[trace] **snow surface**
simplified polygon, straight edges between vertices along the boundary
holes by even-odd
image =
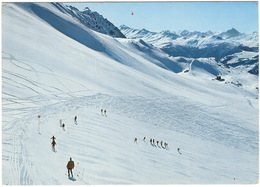
[[[222,66],[218,66],[214,59],[200,58],[196,60],[188,58],[170,57],[159,49],[141,40],[117,39],[91,30],[68,14],[62,12],[51,3],[8,3],[2,5],[2,62],[3,95],[2,158],[3,184],[10,185],[107,184],[256,184],[259,179],[258,159],[259,155],[258,134],[258,77],[235,69],[229,72]],[[75,162],[74,174],[76,181],[68,180],[66,165],[71,156]],[[149,143],[150,138],[169,143],[169,149],[165,149],[160,146],[153,146]],[[230,84],[212,79],[220,72]],[[56,153],[51,150],[51,136],[56,136]],[[64,132],[60,126],[60,118],[66,124]],[[107,117],[101,114],[100,109],[107,109]],[[78,116],[78,123],[74,125],[74,116]],[[234,85],[238,79],[243,86]],[[134,144],[134,138],[138,138],[138,142]],[[179,147],[182,154],[177,153]],[[183,72],[188,69],[188,73]]]

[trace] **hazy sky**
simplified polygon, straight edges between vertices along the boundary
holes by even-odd
[[[152,31],[160,31],[164,30],[177,31],[186,29],[190,31],[208,31],[208,30],[220,32],[225,31],[229,29],[234,28],[243,33],[248,33],[258,31],[258,2],[253,2],[142,2],[122,3],[124,2],[116,3],[65,3],[70,4],[82,11],[85,7],[89,7],[92,11],[96,11],[117,26],[124,24],[130,27],[142,29],[143,28]],[[132,15],[132,10],[135,15]]]

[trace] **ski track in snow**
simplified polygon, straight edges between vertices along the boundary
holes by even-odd
[[[28,99],[31,103],[38,105],[39,105],[43,102],[45,103],[49,101],[50,101],[50,97],[43,94],[41,93],[50,93],[51,95],[51,99],[58,100],[62,101],[68,99],[66,98],[77,97],[74,95],[81,92],[77,90],[77,93],[73,92],[69,89],[59,80],[60,78],[71,81],[71,80],[68,79],[54,74],[49,68],[45,68],[52,73],[48,73],[44,72],[38,70],[38,71],[31,65],[29,65],[29,63],[22,62],[21,60],[17,60],[13,55],[7,54],[11,57],[3,57],[4,60],[10,60],[10,63],[14,64],[17,68],[18,66],[20,70],[24,70],[27,72],[32,70],[30,70],[31,68],[36,75],[36,80],[31,80],[20,74],[5,70],[5,67],[3,70],[3,82],[7,85],[12,86],[16,88],[23,89],[27,89],[32,91],[35,96],[24,98],[22,99],[12,94],[6,93],[4,92],[5,95],[9,95],[9,97],[4,97],[3,100],[4,100],[3,105],[11,106],[10,105],[10,103],[17,104],[28,103]],[[44,84],[38,81],[39,74],[48,74],[55,78],[58,82],[61,85],[66,89],[64,90],[48,85]],[[30,69],[24,68],[19,65],[16,64],[16,62],[22,63],[26,66],[30,67]],[[8,107],[6,107],[2,110],[8,111],[6,110],[11,110],[13,109],[8,109]],[[88,88],[84,87],[87,88],[83,91],[89,91]],[[67,97],[62,97],[62,95],[67,95]],[[21,111],[26,108],[20,108],[21,110],[19,111]],[[6,54],[8,53],[4,53],[2,54]],[[84,85],[79,85],[82,86]]]
[[[33,71],[37,76],[37,78],[39,78],[39,74],[45,74],[53,76],[58,82],[61,85],[66,89],[66,93],[70,96],[74,96],[72,95],[70,95],[70,89],[64,85],[62,81],[59,80],[59,76],[53,73],[53,71],[49,68],[45,66],[36,64],[39,66],[40,70],[36,70],[32,65],[28,65],[31,63],[27,62],[23,62],[22,60],[19,60],[12,55],[4,52],[2,53],[10,56],[8,57],[3,57],[3,59],[8,60],[10,60],[10,62],[21,70],[25,70],[25,71],[29,72]],[[50,91],[56,90],[62,92],[62,90],[55,87],[49,86],[45,84],[34,81],[28,79],[24,76],[18,74],[14,74],[9,71],[5,70],[8,75],[15,76],[26,81],[31,83],[36,86],[37,85],[39,84],[40,85],[51,88],[49,91],[48,89],[41,87],[41,88],[46,90],[44,91],[47,91],[52,92]],[[30,69],[25,68],[20,65],[17,64],[18,61],[19,63],[29,67]],[[66,77],[61,77],[63,80],[66,79],[75,83],[76,83],[75,81],[65,78]],[[50,72],[42,72],[42,70],[41,68],[47,69]],[[80,86],[85,86],[81,84],[80,84]],[[11,80],[13,81],[12,78]],[[39,94],[38,91],[37,93]],[[33,70],[30,70],[31,69]]]
[[[29,156],[24,147],[23,140],[23,136],[25,132],[26,127],[25,126],[21,127],[22,123],[14,122],[10,128],[8,129],[3,128],[2,130],[3,138],[8,141],[3,141],[4,149],[3,151],[7,150],[11,150],[11,152],[9,152],[8,156],[6,155],[3,156],[3,160],[8,161],[10,162],[10,166],[7,166],[3,165],[3,167],[9,171],[8,176],[5,176],[8,173],[4,173],[4,178],[6,177],[9,179],[11,179],[11,184],[29,185],[34,183],[33,182],[28,174],[29,169],[32,167],[32,163],[29,160]],[[24,154],[27,157],[23,157]]]
[[[119,119],[132,120],[145,124],[146,128],[161,128],[199,138],[203,141],[209,141],[216,142],[228,147],[232,147],[255,154],[257,153],[258,144],[257,133],[244,127],[240,119],[231,118],[225,111],[225,106],[221,106],[223,111],[216,113],[215,118],[211,113],[207,114],[208,108],[198,103],[193,103],[185,98],[178,96],[171,97],[163,95],[156,98],[148,98],[134,94],[127,95],[120,93],[113,92],[113,94],[95,93],[95,91],[84,90],[74,92],[67,89],[64,90],[36,82],[35,80],[30,80],[23,76],[3,69],[3,76],[5,83],[22,89],[26,88],[34,93],[29,97],[23,98],[4,91],[3,94],[3,115],[7,116],[11,114],[21,116],[18,120],[13,120],[8,118],[3,120],[3,145],[5,145],[3,152],[3,157],[5,170],[10,170],[9,176],[4,176],[4,180],[9,181],[5,184],[21,184],[28,185],[38,183],[45,184],[44,180],[36,182],[31,176],[30,172],[37,170],[35,162],[29,160],[35,153],[28,150],[30,146],[24,146],[28,140],[22,139],[27,136],[28,122],[33,121],[32,117],[41,114],[42,118],[53,119],[56,115],[70,111],[78,111],[86,109],[91,109],[98,113],[101,108],[107,109],[108,112],[107,117],[100,114],[96,114],[93,119],[89,119],[88,124],[99,124],[99,126],[84,126],[84,128],[70,129],[64,132],[68,136],[82,132],[87,132],[87,136],[101,142],[106,141],[110,146],[114,144],[106,138],[100,136],[99,129],[120,133],[115,127],[128,122],[122,121],[117,121],[115,126],[111,127],[104,123],[104,118],[109,118],[111,113]],[[93,170],[93,174],[84,174],[94,181],[98,180],[100,184],[131,184],[138,179],[133,178],[128,180],[121,178],[114,178],[111,176],[98,178],[109,174],[99,173],[95,173]],[[89,155],[87,150],[82,152],[76,148],[72,151],[79,153],[78,159],[90,164],[94,166],[101,162],[106,169],[111,167],[108,163],[111,158]],[[102,152],[105,148],[100,148],[89,142],[86,146],[81,141],[82,137],[73,136],[73,141],[60,142],[59,145],[63,151],[68,152],[65,148],[67,144],[79,145],[79,148],[85,146],[93,152]],[[46,72],[38,71],[37,68],[30,65],[30,69],[23,68],[18,64],[19,69],[26,71],[32,70],[37,77],[40,77],[42,73],[46,74]],[[83,177],[83,167],[80,171],[75,171],[78,176],[77,183],[90,184]],[[119,172],[123,168],[130,171],[136,173],[137,171],[131,170],[120,163],[128,160],[120,160],[118,168]],[[54,77],[60,83],[63,77],[59,77],[50,70],[50,75]],[[11,58],[4,58],[4,60],[9,60],[13,63],[19,61],[10,54]],[[157,163],[157,160],[149,160],[157,166],[163,167],[164,163]],[[58,181],[54,176],[52,180],[54,184],[61,184],[65,182]],[[191,175],[178,171],[178,175],[189,177]],[[10,162],[9,169],[5,168],[5,162]],[[245,98],[251,107],[250,100]],[[87,92],[89,96],[82,96]],[[162,149],[159,145],[156,149]],[[48,120],[42,123],[49,123]],[[28,63],[23,62],[26,66]]]
[[[113,121],[117,124],[113,126],[104,123],[104,119],[109,119],[111,114],[115,119],[125,119],[143,122],[148,129],[153,126],[156,128],[162,128],[170,131],[176,131],[197,137],[199,137],[204,141],[210,141],[224,143],[226,147],[232,146],[236,148],[254,153],[257,152],[257,143],[253,147],[256,135],[254,133],[233,124],[229,128],[226,122],[210,117],[195,104],[185,102],[182,98],[162,98],[146,99],[142,97],[132,96],[127,97],[123,96],[119,97],[103,94],[98,94],[91,96],[83,97],[59,103],[33,111],[21,119],[3,126],[3,144],[13,147],[11,153],[8,153],[3,150],[3,155],[4,161],[11,161],[9,177],[6,179],[12,179],[9,184],[34,184],[34,180],[30,178],[30,170],[36,164],[29,161],[30,157],[27,150],[21,145],[26,145],[23,138],[27,130],[26,125],[27,121],[32,121],[31,117],[36,118],[37,114],[41,114],[46,121],[42,121],[42,127],[47,126],[49,120],[56,119],[57,123],[59,119],[55,116],[72,111],[83,111],[87,109],[87,111],[94,111],[94,115],[86,113],[88,121],[84,126],[79,122],[78,126],[74,124],[73,128],[69,125],[65,132],[64,141],[58,142],[57,151],[66,153],[71,152],[77,153],[77,159],[89,164],[89,167],[101,164],[105,168],[109,168],[109,161],[117,158],[102,157],[102,155],[89,155],[88,152],[106,152],[106,148],[99,147],[105,140],[110,146],[111,150],[119,148],[115,145],[112,138],[100,136],[100,130],[106,130],[105,134],[121,133],[117,127],[122,123],[128,123],[124,121]],[[130,177],[128,181],[111,177],[95,178],[98,176],[107,176],[107,173],[96,173],[96,176],[90,174],[86,174],[87,178],[100,181],[100,184],[108,184],[116,182],[118,184],[127,184],[132,183]],[[82,142],[82,136],[74,136],[85,131],[88,142]],[[103,116],[98,112],[102,107],[106,108],[108,112],[107,116]],[[81,171],[74,171],[78,179],[83,172],[81,167]],[[123,162],[128,160],[117,161],[121,169],[124,168]],[[68,144],[73,145],[79,145],[70,150],[66,148]],[[159,167],[163,167],[164,163],[158,163],[154,160],[154,164]],[[206,117],[207,122],[212,121],[212,124],[203,124]],[[82,179],[77,181],[87,184],[81,176]],[[185,174],[180,171],[179,174],[189,177],[189,175]],[[220,129],[221,135],[214,129],[216,128]],[[125,137],[117,140],[125,142]],[[83,147],[86,147],[86,151],[79,150]],[[159,146],[154,149],[162,149]],[[33,154],[37,154],[35,152],[29,151]],[[175,111],[169,113],[168,110]],[[88,120],[88,116],[93,117]],[[220,141],[225,138],[225,142]],[[147,139],[146,144],[150,144]],[[131,170],[128,172],[137,172]],[[216,127],[211,125],[217,124]],[[190,122],[192,118],[194,122]],[[27,149],[31,146],[27,145]],[[28,155],[23,157],[20,155]],[[99,124],[98,126],[92,124]],[[17,181],[14,179],[21,179]],[[247,134],[247,137],[243,136]]]

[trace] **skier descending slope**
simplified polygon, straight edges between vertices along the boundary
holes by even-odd
[[[52,143],[52,148],[53,152],[56,152],[55,147],[56,143],[57,142],[53,141],[52,141],[51,145]]]
[[[176,150],[180,153],[178,154],[183,154],[180,152],[180,148],[179,148]]]
[[[65,124],[63,122],[62,126],[61,126],[64,131],[65,131]]]
[[[73,174],[72,169],[74,169],[74,160],[73,162],[71,157],[70,160],[67,164],[68,174],[69,179],[70,177],[70,173],[72,177],[73,179]]]
[[[52,148],[52,149],[55,153],[56,152],[55,147],[56,143],[55,140],[56,138],[54,136],[50,139],[52,139],[52,144],[51,142]]]
[[[77,126],[77,116],[75,116],[74,118],[74,122]]]
[[[50,138],[53,140],[54,142],[56,138],[54,136]]]

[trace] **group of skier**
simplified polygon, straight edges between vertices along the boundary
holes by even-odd
[[[70,175],[73,179],[73,174],[72,169],[74,169],[74,162],[71,157],[70,160],[68,162],[66,168],[67,166],[68,172],[68,176],[70,179]],[[52,143],[51,141],[52,149],[55,153],[56,151],[55,146],[57,145],[55,136],[53,136],[51,137],[52,141]],[[60,119],[60,128],[61,126],[64,131],[65,131],[65,125],[66,124],[62,123],[62,119]],[[102,109],[101,108],[101,113],[103,116],[107,116],[107,114],[106,110]],[[77,116],[75,116],[74,118],[74,122],[77,126]]]
[[[67,164],[68,174],[69,178],[71,174],[72,177],[73,179],[73,174],[72,169],[74,169],[74,160],[73,162],[71,157],[70,160]],[[56,152],[55,147],[56,143],[55,139],[57,139],[53,136],[52,138],[51,136],[52,141],[51,146],[52,144],[52,149],[55,153]]]
[[[167,142],[159,141],[154,140],[156,139],[151,138],[150,140],[150,144],[155,147],[163,148],[164,149],[169,150],[169,146]],[[72,177],[73,179],[73,174],[72,169],[74,169],[74,162],[71,157],[67,164],[68,173],[69,179],[71,175]],[[56,151],[55,147],[57,144],[55,140],[57,139],[53,136],[51,137],[52,141],[51,143],[52,147],[52,149],[55,153]],[[107,116],[107,111],[103,109],[101,109],[101,113],[103,116]],[[65,132],[65,124],[61,122],[63,121],[60,118],[60,127],[62,127]],[[74,122],[77,126],[77,116],[75,116],[74,118]],[[136,138],[135,137],[134,142],[137,143],[138,139]],[[178,148],[177,150],[181,155],[180,148]],[[146,137],[145,138],[144,136],[143,141],[146,142]]]
[[[158,147],[162,146],[161,147],[168,150],[169,149],[168,144],[167,142],[159,141],[154,141],[156,140],[151,138],[150,140],[150,144],[155,147],[156,147],[157,144],[157,148]]]
[[[154,140],[156,139],[151,138],[150,140],[150,144],[155,147],[163,148],[164,149],[169,150],[169,146],[167,142],[159,141]],[[137,143],[138,139],[136,137],[134,140],[134,143]],[[177,148],[178,153],[181,154],[183,154],[180,152],[180,148]],[[145,138],[144,136],[143,141],[146,142],[146,137]]]
[[[169,143],[165,142],[163,144],[163,141],[159,142],[161,141],[154,141],[156,140],[151,138],[150,141],[150,143],[151,145],[156,147],[157,144],[157,147],[160,147],[168,150],[169,149],[168,144]],[[138,139],[136,138],[135,138],[134,141],[136,144]],[[146,137],[145,138],[144,136],[143,141],[146,142]]]
[[[73,178],[73,174],[72,169],[74,169],[74,162],[71,157],[67,164],[68,173],[69,179],[71,175],[72,179]],[[51,143],[53,152],[56,152],[55,146],[57,145],[56,141],[54,140],[56,140],[55,136],[53,136],[51,137],[52,141]],[[60,119],[60,127],[62,127],[65,132],[65,125],[66,124],[62,123],[62,119]],[[74,118],[74,122],[77,126],[77,116],[75,116]]]
[[[107,116],[107,111],[105,109],[101,109],[101,113],[103,116]]]
[[[62,119],[60,119],[60,128],[61,126],[64,131],[65,131],[65,125],[66,124],[62,123]],[[75,116],[74,118],[74,122],[77,126],[77,116]]]

